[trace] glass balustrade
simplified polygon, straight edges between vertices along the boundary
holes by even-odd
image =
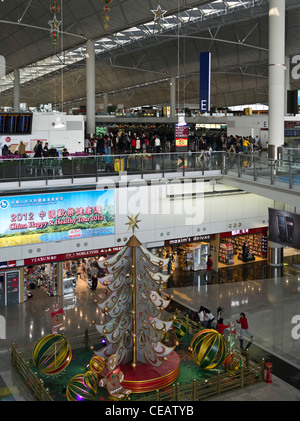
[[[8,158],[0,160],[0,183],[16,182],[21,183],[34,180],[45,180],[47,185],[52,180],[69,180],[73,183],[83,178],[92,178],[98,181],[101,177],[112,176],[119,176],[120,172],[125,172],[129,175],[135,175],[139,178],[154,174],[161,177],[168,176],[196,176],[221,174],[270,185],[279,186],[288,189],[300,190],[300,160],[296,159],[294,154],[293,160],[271,160],[262,154],[254,153],[212,152],[208,153],[203,151],[195,152],[152,153],[123,155],[71,156],[60,158]]]

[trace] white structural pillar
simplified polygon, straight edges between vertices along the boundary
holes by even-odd
[[[13,102],[14,100],[13,106],[14,112],[19,112],[20,110],[20,73],[18,69],[15,69],[14,71],[14,75],[13,94]]]
[[[104,113],[107,113],[108,103],[108,93],[104,93],[103,96],[103,109]]]
[[[285,115],[288,115],[287,110],[287,102],[288,104],[287,97],[287,93],[290,89],[291,91],[290,73],[290,59],[291,58],[287,57],[285,59],[285,69],[286,67],[285,74]]]
[[[278,147],[284,146],[284,137],[285,91],[285,0],[269,0],[269,139],[268,148],[269,158],[277,158]]]
[[[171,77],[170,84],[170,117],[176,117],[176,79],[175,77]]]
[[[272,277],[282,276],[282,271],[279,269],[283,267],[283,258],[284,256],[283,251],[283,247],[281,244],[275,243],[268,241],[268,253],[267,257],[269,266],[270,266],[275,269],[273,269]],[[274,208],[277,209],[281,209],[279,210],[285,211],[285,204],[281,202],[274,201]]]
[[[95,44],[93,40],[88,40],[86,46],[86,132],[89,136],[95,134]]]

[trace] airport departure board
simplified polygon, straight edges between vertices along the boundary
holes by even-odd
[[[32,126],[32,113],[14,113],[0,113],[0,134],[31,134]]]

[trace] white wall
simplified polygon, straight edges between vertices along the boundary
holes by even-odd
[[[227,122],[227,132],[228,136],[233,135],[233,136],[238,135],[242,136],[242,137],[246,136],[250,136],[254,137],[258,135],[262,142],[262,146],[265,148],[267,146],[268,136],[268,114],[263,116],[246,116],[232,117],[228,117]]]
[[[139,229],[136,234],[140,241],[148,247],[163,245],[165,240],[191,236],[220,233],[238,229],[255,228],[268,226],[268,207],[273,207],[274,201],[252,194],[242,194],[212,197],[202,197],[170,200],[168,196],[169,191],[162,184],[152,188],[144,186],[139,189],[135,188],[125,188],[115,189],[115,234],[113,235],[77,239],[58,242],[33,244],[10,247],[0,249],[0,261],[17,260],[22,266],[22,259],[43,256],[67,253],[85,250],[90,250],[124,245],[131,235],[126,224],[128,220],[127,215],[139,214],[140,223],[138,223]]]
[[[53,113],[33,113],[32,128],[32,135],[14,135],[8,136],[6,135],[0,136],[0,150],[6,143],[12,152],[18,149],[18,146],[21,140],[26,144],[26,151],[28,152],[33,151],[33,148],[37,140],[42,140],[43,144],[48,141],[50,147],[53,146],[63,146],[67,148],[70,153],[80,152],[84,151],[84,116],[71,116],[63,114]],[[64,128],[54,128],[53,124],[59,116],[64,123]],[[9,142],[6,141],[10,138]]]

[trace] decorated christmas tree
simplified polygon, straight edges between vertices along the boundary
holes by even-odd
[[[100,264],[107,271],[107,275],[99,281],[107,287],[109,292],[106,301],[98,305],[104,314],[104,322],[96,327],[100,334],[106,337],[108,345],[95,353],[106,360],[113,354],[117,355],[119,363],[123,365],[130,363],[133,368],[138,364],[144,364],[160,368],[168,359],[168,355],[175,349],[165,345],[162,341],[165,335],[172,327],[173,321],[165,321],[161,319],[163,311],[171,301],[163,298],[163,285],[167,280],[169,275],[162,274],[162,267],[168,264],[169,259],[161,258],[150,253],[140,242],[134,234],[134,229],[137,228],[138,218],[133,216],[128,221],[129,229],[133,229],[133,234],[123,249],[110,259]]]

